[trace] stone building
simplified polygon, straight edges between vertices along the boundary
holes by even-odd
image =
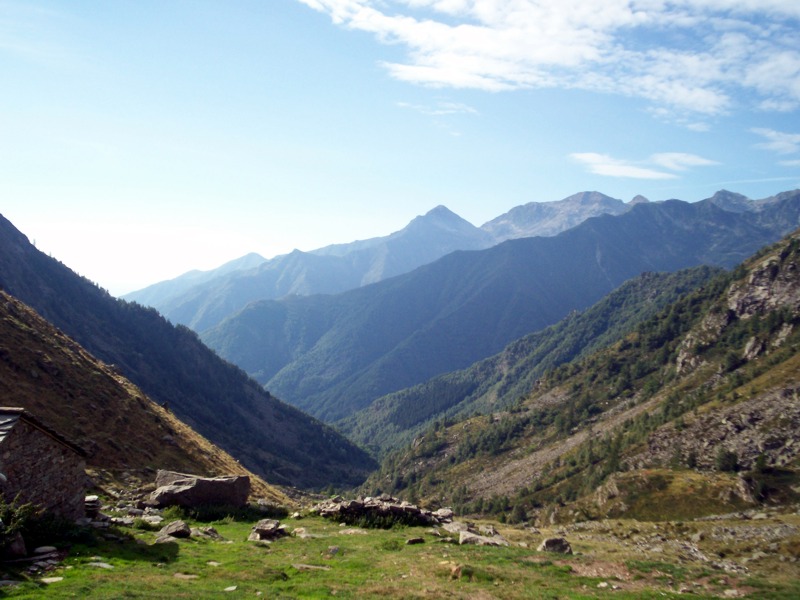
[[[68,519],[74,519],[84,516],[85,484],[85,451],[42,423],[22,408],[0,407],[0,471],[6,476],[6,481],[0,484],[0,490],[7,502],[11,502],[19,493],[19,501],[32,503],[42,508],[47,512]]]

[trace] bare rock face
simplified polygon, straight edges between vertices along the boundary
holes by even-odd
[[[159,470],[156,479],[157,488],[151,495],[147,503],[152,506],[163,507],[175,505],[190,508],[206,505],[220,505],[240,507],[246,506],[250,490],[250,478],[246,476],[214,477],[210,478]]]

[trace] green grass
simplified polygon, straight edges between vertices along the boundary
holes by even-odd
[[[353,529],[315,517],[285,522],[289,528],[303,527],[313,538],[288,537],[267,545],[245,541],[253,523],[228,518],[210,523],[226,541],[191,539],[153,545],[157,532],[132,528],[113,529],[108,532],[122,539],[110,540],[98,536],[94,543],[74,544],[63,564],[45,576],[63,577],[62,581],[44,585],[35,576],[19,586],[0,590],[0,598],[217,598],[221,597],[280,598],[495,598],[512,600],[526,598],[603,598],[613,593],[615,598],[655,598],[678,597],[675,581],[690,581],[703,572],[696,566],[690,567],[664,557],[663,562],[647,562],[630,555],[608,554],[602,545],[573,541],[575,556],[546,555],[533,550],[543,536],[520,529],[501,529],[512,542],[510,547],[479,547],[442,543],[425,528],[399,526],[388,530],[372,529],[366,533],[346,534]],[[585,574],[598,559],[609,565],[608,560],[637,576],[626,581]],[[792,584],[762,583],[758,589],[765,597],[788,598],[799,589]],[[425,544],[405,545],[407,538],[424,536]],[[598,588],[604,582],[619,583],[621,589]],[[105,562],[115,567],[111,570],[90,565],[94,562]],[[692,597],[703,598],[710,589],[699,589]],[[6,573],[16,578],[23,573]]]

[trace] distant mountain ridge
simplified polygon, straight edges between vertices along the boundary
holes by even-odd
[[[671,271],[703,264],[732,267],[764,245],[773,242],[800,225],[800,193],[796,190],[759,203],[757,210],[746,213],[722,210],[713,198],[692,204],[676,200],[654,203],[639,203],[619,216],[601,215],[554,237],[519,238],[481,251],[452,253],[413,272],[334,296],[293,297],[254,303],[201,336],[206,343],[287,400],[323,419],[335,421],[366,407],[378,397],[425,381],[435,375],[462,368],[499,351],[509,342],[554,323],[571,311],[588,307],[624,281],[644,271]]]
[[[590,218],[602,214],[620,214],[632,206],[595,192],[583,192],[555,202],[532,202],[514,209],[478,228],[441,205],[414,219],[404,228],[387,236],[328,246],[308,252],[294,252],[250,265],[242,259],[228,263],[218,270],[202,273],[192,272],[173,280],[162,282],[123,297],[152,306],[173,322],[187,325],[199,333],[214,326],[252,301],[279,298],[289,295],[335,294],[405,273],[455,251],[484,249],[510,239],[540,235],[554,235]]]
[[[222,360],[204,345],[189,328],[172,326],[153,309],[115,299],[56,260],[40,252],[7,220],[0,215],[0,287],[33,308],[43,317],[73,338],[95,356],[116,368],[158,403],[163,404],[194,429],[237,458],[248,468],[270,482],[305,487],[352,484],[364,478],[375,465],[367,455],[329,427],[273,397],[239,369]]]
[[[606,214],[619,215],[630,209],[632,205],[596,192],[582,192],[559,201],[549,202],[532,202],[512,209],[508,212],[484,224],[481,229],[490,233],[497,242],[524,237],[545,236],[552,236],[578,225],[589,218]]]

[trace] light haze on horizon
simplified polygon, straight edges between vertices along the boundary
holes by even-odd
[[[389,234],[441,203],[477,226],[521,204],[562,199],[577,192],[594,190],[627,201],[640,193],[650,199],[701,200],[724,188],[757,199],[800,187],[800,4],[795,0],[607,0],[392,0],[84,1],[0,0],[0,212],[43,250],[118,296],[194,269],[206,270],[253,251],[266,257]]]

